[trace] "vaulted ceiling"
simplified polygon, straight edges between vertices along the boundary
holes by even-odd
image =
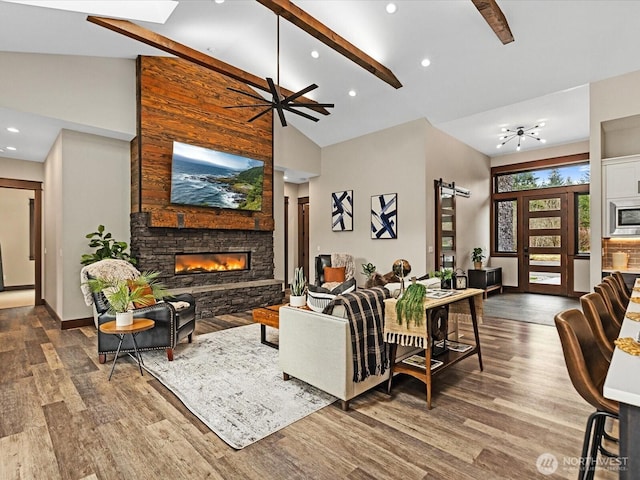
[[[320,86],[307,95],[316,101],[334,103],[335,107],[317,123],[289,114],[287,120],[318,145],[325,146],[419,118],[426,118],[434,125],[489,156],[512,152],[516,146],[496,150],[501,127],[531,126],[542,120],[547,123],[542,133],[549,146],[588,139],[588,83],[640,69],[640,29],[636,28],[640,12],[640,1],[626,0],[551,1],[497,0],[515,39],[504,46],[471,0],[396,0],[397,11],[391,15],[385,11],[386,1],[348,0],[335,1],[301,0],[293,3],[391,70],[403,86],[396,89],[284,19],[280,21],[279,78],[282,86],[294,92],[314,83]],[[276,14],[255,0],[227,0],[222,3],[206,0],[180,2],[165,24],[135,23],[260,77],[277,78]],[[168,55],[164,52],[86,21],[87,14],[18,4],[0,1],[0,49],[5,51],[134,58],[138,55]],[[12,112],[0,106],[0,127],[10,120]],[[31,142],[30,160],[40,161],[35,138]],[[427,67],[420,66],[425,57],[432,63]],[[2,156],[23,158],[5,151]],[[319,53],[317,60],[311,56],[313,49]]]

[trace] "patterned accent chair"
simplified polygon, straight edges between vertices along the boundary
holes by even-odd
[[[193,333],[195,329],[195,315],[196,303],[194,297],[189,294],[181,294],[166,298],[162,301],[147,307],[134,309],[134,318],[148,318],[155,321],[155,327],[149,330],[142,332],[135,337],[139,351],[165,349],[169,361],[173,361],[173,350],[178,342],[186,337],[191,344]],[[82,290],[85,295],[85,304],[94,306],[97,320],[98,334],[98,351],[100,363],[105,363],[107,354],[116,353],[119,339],[116,335],[104,334],[100,332],[99,325],[116,319],[114,315],[109,313],[109,303],[102,292],[94,293],[89,290],[85,283],[89,277],[102,277],[108,272],[116,278],[133,279],[140,275],[139,271],[126,261],[114,259],[106,259],[84,267],[81,272]],[[134,348],[131,337],[126,335],[120,351],[127,353],[134,353]]]

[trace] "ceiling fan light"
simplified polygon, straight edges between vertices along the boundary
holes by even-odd
[[[519,144],[516,148],[517,151],[520,151],[521,148]]]

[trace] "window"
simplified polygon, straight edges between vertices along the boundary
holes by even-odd
[[[576,211],[575,215],[576,221],[576,251],[578,255],[590,253],[590,195],[587,193],[577,193],[575,196],[575,200]]]
[[[517,253],[517,200],[500,200],[495,202],[495,215],[497,232],[496,233],[496,251],[503,253]]]
[[[588,163],[584,163],[541,169],[496,175],[495,180],[495,192],[500,193],[547,188],[563,186],[589,184],[590,180],[590,168]]]

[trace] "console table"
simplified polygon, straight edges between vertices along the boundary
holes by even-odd
[[[387,393],[391,393],[392,382],[394,373],[402,373],[410,375],[422,381],[426,387],[426,394],[427,408],[431,410],[431,384],[432,376],[440,373],[449,367],[472,355],[477,355],[481,372],[483,367],[477,321],[476,296],[481,303],[483,290],[472,288],[457,291],[449,296],[439,299],[427,299],[425,303],[425,313],[426,345],[424,349],[425,367],[409,365],[400,361],[396,364],[397,343],[390,343],[389,361],[390,365],[389,379],[387,385]],[[430,311],[435,308],[467,300],[469,307],[474,334],[475,345],[465,352],[460,352],[448,350],[436,358],[443,363],[431,369],[432,347],[432,335],[430,317]],[[396,299],[387,299],[384,303],[391,302]]]
[[[490,291],[497,290],[503,291],[502,282],[502,267],[486,267],[481,269],[472,269],[468,270],[468,278],[470,287],[484,290],[484,298],[486,299]]]

